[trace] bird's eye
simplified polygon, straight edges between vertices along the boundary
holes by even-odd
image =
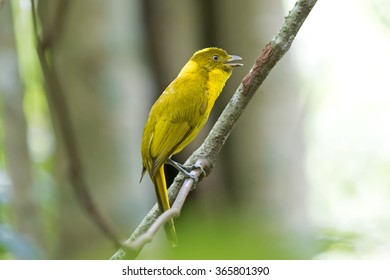
[[[212,59],[215,61],[219,61],[219,57],[217,55],[213,55]]]

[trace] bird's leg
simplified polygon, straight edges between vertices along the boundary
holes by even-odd
[[[165,163],[170,165],[174,167],[180,172],[181,172],[188,177],[192,178],[193,177],[190,173],[192,169],[191,167],[185,166],[184,165],[179,163],[175,161],[170,158],[168,158]]]
[[[191,174],[191,171],[195,169],[200,169],[200,173],[201,172],[203,177],[200,178],[202,178],[206,176],[206,172],[200,164],[195,163],[195,165],[191,166],[186,166],[182,164],[177,162],[170,158],[169,158],[164,162],[167,164],[171,165],[176,168],[179,172],[183,173],[186,177],[191,178],[195,180],[197,180],[199,179],[195,176]]]

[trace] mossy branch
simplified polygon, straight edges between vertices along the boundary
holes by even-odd
[[[277,35],[267,44],[257,58],[255,63],[249,72],[244,78],[204,142],[186,161],[185,165],[195,165],[195,167],[200,167],[209,175],[224,144],[242,113],[272,69],[289,49],[299,30],[314,6],[318,0],[300,0],[295,3],[294,8],[290,11]],[[169,196],[171,203],[174,201],[171,209],[160,215],[157,205],[153,207],[133,233],[129,239],[125,242],[125,246],[117,251],[110,259],[124,259],[135,258],[144,245],[151,241],[154,235],[163,224],[171,218],[177,217],[180,213],[181,208],[187,195],[198,184],[193,179],[185,179],[180,173],[169,189]],[[192,172],[201,180],[202,172],[195,168]]]

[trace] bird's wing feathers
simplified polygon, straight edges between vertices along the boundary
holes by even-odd
[[[159,168],[174,151],[179,144],[185,139],[192,129],[188,122],[181,122],[173,123],[169,120],[159,120],[156,124],[155,131],[153,135],[153,138],[150,144],[150,153],[153,160],[153,164],[151,172],[152,176],[156,173]]]
[[[197,121],[204,112],[204,109],[207,105],[207,99],[204,98],[205,91],[200,91],[192,87],[187,88],[185,92],[178,93],[173,90],[182,82],[182,78],[174,81],[163,93],[163,98],[160,97],[154,105],[151,112],[154,119],[150,121],[151,129],[149,147],[149,154],[152,160],[151,168],[150,172],[152,176],[156,173],[159,168],[166,160],[170,156],[178,150],[176,149],[190,138],[193,138],[192,134],[198,125]]]

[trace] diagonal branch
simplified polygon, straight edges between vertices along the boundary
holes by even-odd
[[[182,185],[176,198],[171,208],[160,215],[160,212],[156,204],[153,208],[151,212],[156,213],[155,220],[151,225],[145,223],[145,227],[142,231],[145,232],[135,239],[130,239],[124,242],[123,247],[127,253],[127,259],[135,259],[138,254],[147,243],[151,242],[158,231],[163,225],[171,219],[180,216],[181,210],[190,191],[195,187],[196,183],[192,178],[187,178]],[[194,177],[198,178],[201,176],[201,172],[199,169],[195,169],[190,172]]]
[[[239,118],[260,86],[266,78],[272,69],[289,49],[299,30],[314,6],[318,0],[298,0],[292,10],[290,11],[277,35],[266,45],[258,57],[255,63],[249,72],[244,78],[204,142],[188,159],[185,164],[198,166],[201,159],[201,165],[208,176],[225,142],[229,136]],[[177,215],[176,210],[171,212],[170,216],[163,219],[157,219],[159,215],[158,207],[155,205],[145,217],[126,243],[130,248],[120,248],[110,259],[116,259],[135,258],[144,245],[151,240],[149,229],[153,226],[161,227],[164,221]],[[174,201],[183,187],[184,176],[179,174],[169,189],[170,202]],[[137,244],[137,251],[132,251],[132,245],[142,240],[141,244]],[[193,182],[190,190],[195,188],[197,182]],[[148,238],[144,238],[145,231],[149,234]],[[198,179],[202,173],[198,171]],[[184,182],[192,181],[192,179],[188,179]]]

